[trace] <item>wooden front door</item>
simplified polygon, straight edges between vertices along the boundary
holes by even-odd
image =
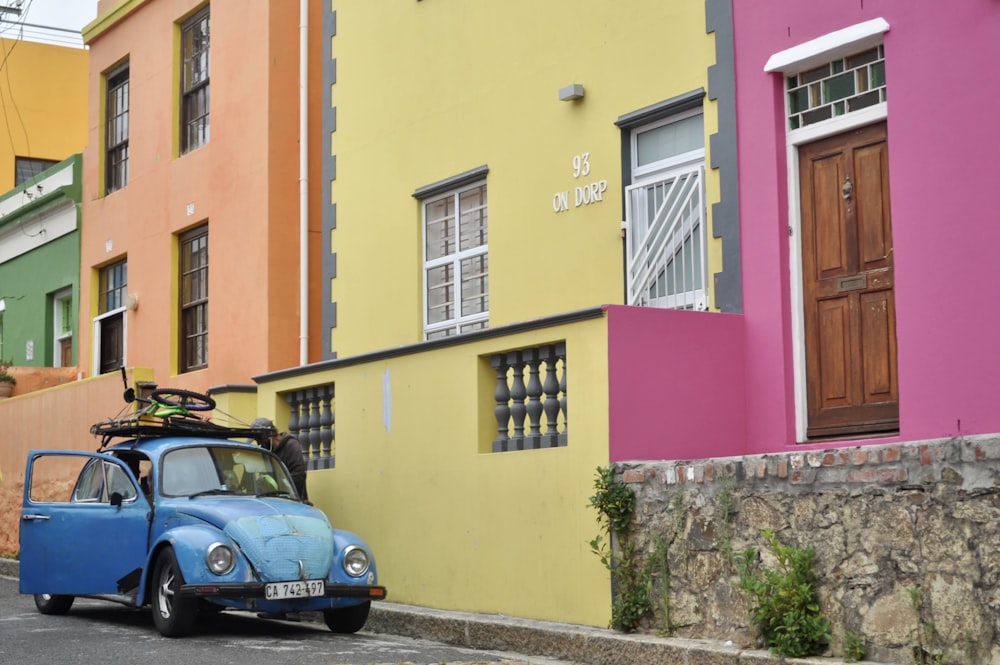
[[[807,437],[826,437],[899,431],[892,232],[890,214],[886,124],[882,122],[799,147],[806,372],[808,403]]]

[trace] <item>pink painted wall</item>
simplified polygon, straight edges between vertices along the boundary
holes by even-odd
[[[766,3],[734,0],[740,200],[746,355],[746,450],[733,440],[732,454],[770,452],[795,446],[792,345],[790,319],[787,179],[781,77],[762,71],[770,55],[816,37],[867,20],[882,17],[891,25],[885,36],[890,182],[896,269],[896,298],[901,434],[878,443],[1000,431],[1000,185],[1000,1],[966,0],[957,3],[913,2],[909,0],[772,0]],[[830,442],[805,447],[830,447]]]
[[[611,462],[642,459],[687,459],[733,455],[733,444],[745,441],[744,417],[744,366],[743,317],[738,315],[616,306],[608,306],[607,311],[609,357],[609,453]]]

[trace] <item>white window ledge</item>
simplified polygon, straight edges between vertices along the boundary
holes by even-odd
[[[790,48],[773,54],[764,67],[765,72],[780,72],[786,75],[795,74],[825,63],[872,47],[882,42],[882,35],[890,29],[886,20],[880,17],[844,28],[821,36]]]

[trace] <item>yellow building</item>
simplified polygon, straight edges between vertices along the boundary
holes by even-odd
[[[322,292],[311,330],[322,343],[312,365],[258,376],[260,409],[300,436],[309,455],[309,494],[339,526],[360,532],[371,542],[393,601],[606,626],[610,615],[609,576],[588,544],[600,531],[589,502],[596,467],[608,465],[614,401],[628,394],[611,350],[637,346],[612,337],[608,306],[619,306],[617,321],[636,320],[633,310],[651,312],[657,324],[642,329],[656,347],[651,366],[729,359],[739,320],[682,310],[740,311],[732,59],[716,55],[732,45],[727,3],[692,0],[622,4],[595,0],[489,0],[458,2],[323,2],[320,24],[322,95],[311,180],[324,188],[312,215],[323,223],[315,244],[323,274],[310,287]],[[718,324],[702,346],[676,346],[662,337],[662,326],[697,337],[707,316]]]
[[[2,75],[0,79],[0,104],[6,129],[0,136],[0,192],[6,192],[83,149],[87,140],[87,117],[86,113],[88,58],[87,50],[28,41],[2,38],[0,44],[2,51]]]

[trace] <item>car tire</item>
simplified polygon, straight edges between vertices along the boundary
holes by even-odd
[[[50,615],[62,615],[68,613],[76,597],[68,595],[34,594],[34,599],[37,609],[41,614]]]
[[[323,613],[325,623],[332,632],[342,634],[349,634],[357,632],[365,625],[370,611],[371,601],[366,601],[356,605],[326,610]]]
[[[161,635],[167,637],[178,637],[190,633],[197,618],[197,599],[192,597],[185,598],[179,595],[180,588],[184,583],[184,579],[172,548],[167,547],[163,550],[157,558],[152,581],[152,612],[154,623]]]

